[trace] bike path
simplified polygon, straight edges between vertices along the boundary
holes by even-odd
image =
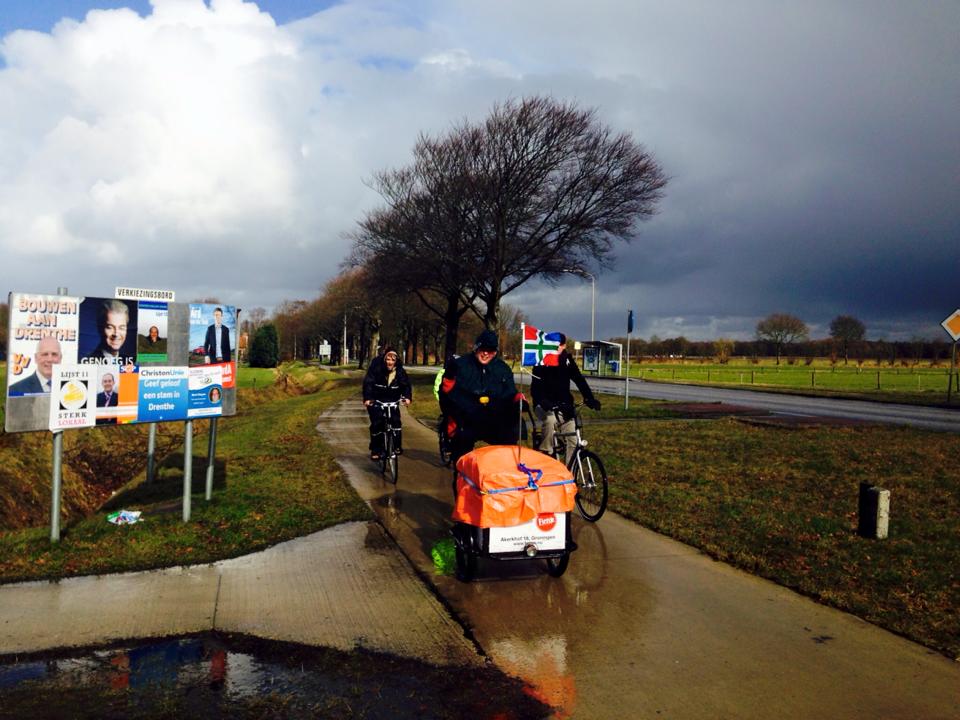
[[[439,466],[435,431],[404,416],[404,448],[397,487],[385,481],[367,457],[367,416],[358,402],[348,401],[326,413],[318,426],[361,494],[368,500],[421,575],[442,597],[482,649],[501,669],[523,679],[564,718],[823,718],[956,720],[960,715],[960,664],[863,621],[714,560],[695,549],[652,532],[609,512],[595,525],[573,518],[574,539],[579,545],[563,578],[549,578],[542,562],[480,563],[480,578],[467,585],[436,571],[430,549],[449,533],[451,470]]]
[[[423,584],[378,523],[350,522],[249,555],[207,565],[186,566],[159,570],[6,585],[0,586],[0,656],[79,647],[100,646],[122,640],[174,636],[215,630],[335,648],[348,651],[359,647],[422,660],[438,665],[472,666],[482,662],[477,650],[433,594]]]

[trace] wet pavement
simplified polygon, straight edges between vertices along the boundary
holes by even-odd
[[[432,592],[426,588],[377,523],[348,523],[279,545],[259,553],[207,565],[0,586],[0,655],[95,645],[132,638],[161,637],[214,630],[255,635],[263,638],[301,642],[346,650],[359,647],[443,665],[476,665],[482,662],[472,644]]]
[[[368,500],[423,578],[437,590],[486,654],[502,669],[530,683],[538,696],[559,709],[557,717],[588,718],[635,717],[708,718],[751,718],[790,717],[950,719],[960,718],[960,664],[855,618],[713,560],[694,549],[651,532],[608,511],[598,524],[586,524],[574,515],[573,536],[579,546],[564,577],[550,578],[542,561],[507,563],[481,561],[479,579],[467,585],[437,571],[430,556],[433,547],[449,535],[451,507],[450,470],[439,465],[434,431],[406,417],[398,486],[387,483],[367,457],[367,418],[359,401],[350,401],[328,411],[318,425],[362,496]]]

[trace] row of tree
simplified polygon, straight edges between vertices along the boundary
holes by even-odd
[[[723,338],[707,341],[691,341],[682,336],[662,339],[654,335],[647,340],[640,338],[630,338],[631,360],[635,362],[645,359],[684,358],[710,359],[725,363],[732,357],[746,357],[756,359],[763,357],[775,357],[778,365],[785,354],[792,361],[801,358],[808,360],[825,357],[848,364],[852,355],[856,362],[861,363],[867,360],[884,361],[889,363],[930,361],[935,363],[950,357],[950,342],[923,338],[916,338],[906,341],[866,340],[866,325],[857,318],[849,315],[839,315],[830,322],[828,338],[811,339],[808,326],[796,316],[775,312],[757,323],[754,340],[738,340]],[[611,339],[626,346],[627,337]]]

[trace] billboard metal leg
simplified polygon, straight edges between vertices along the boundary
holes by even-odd
[[[183,521],[187,523],[190,519],[191,509],[192,463],[192,420],[186,420],[185,425],[184,448],[184,475],[183,498]]]
[[[53,437],[53,456],[51,489],[52,493],[51,508],[51,524],[50,539],[52,543],[58,543],[60,538],[61,492],[62,466],[62,452],[63,432],[54,432]]]
[[[215,464],[217,422],[218,418],[212,416],[210,424],[208,447],[208,463],[206,473],[206,479],[205,498],[208,502],[212,498],[212,494]]]
[[[155,460],[156,432],[156,423],[149,423],[147,460],[146,483],[152,483],[155,478],[155,469],[156,471]]]

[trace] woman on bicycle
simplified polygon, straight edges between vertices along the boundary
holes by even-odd
[[[363,403],[367,409],[370,420],[370,442],[369,447],[372,460],[379,460],[383,448],[384,410],[374,401],[389,402],[401,402],[408,406],[412,399],[412,390],[410,382],[396,350],[387,346],[382,355],[372,360],[363,382]],[[394,409],[395,415],[390,418],[395,428],[400,428],[401,422],[399,409]],[[399,429],[396,435],[396,453],[402,453],[401,434]]]

